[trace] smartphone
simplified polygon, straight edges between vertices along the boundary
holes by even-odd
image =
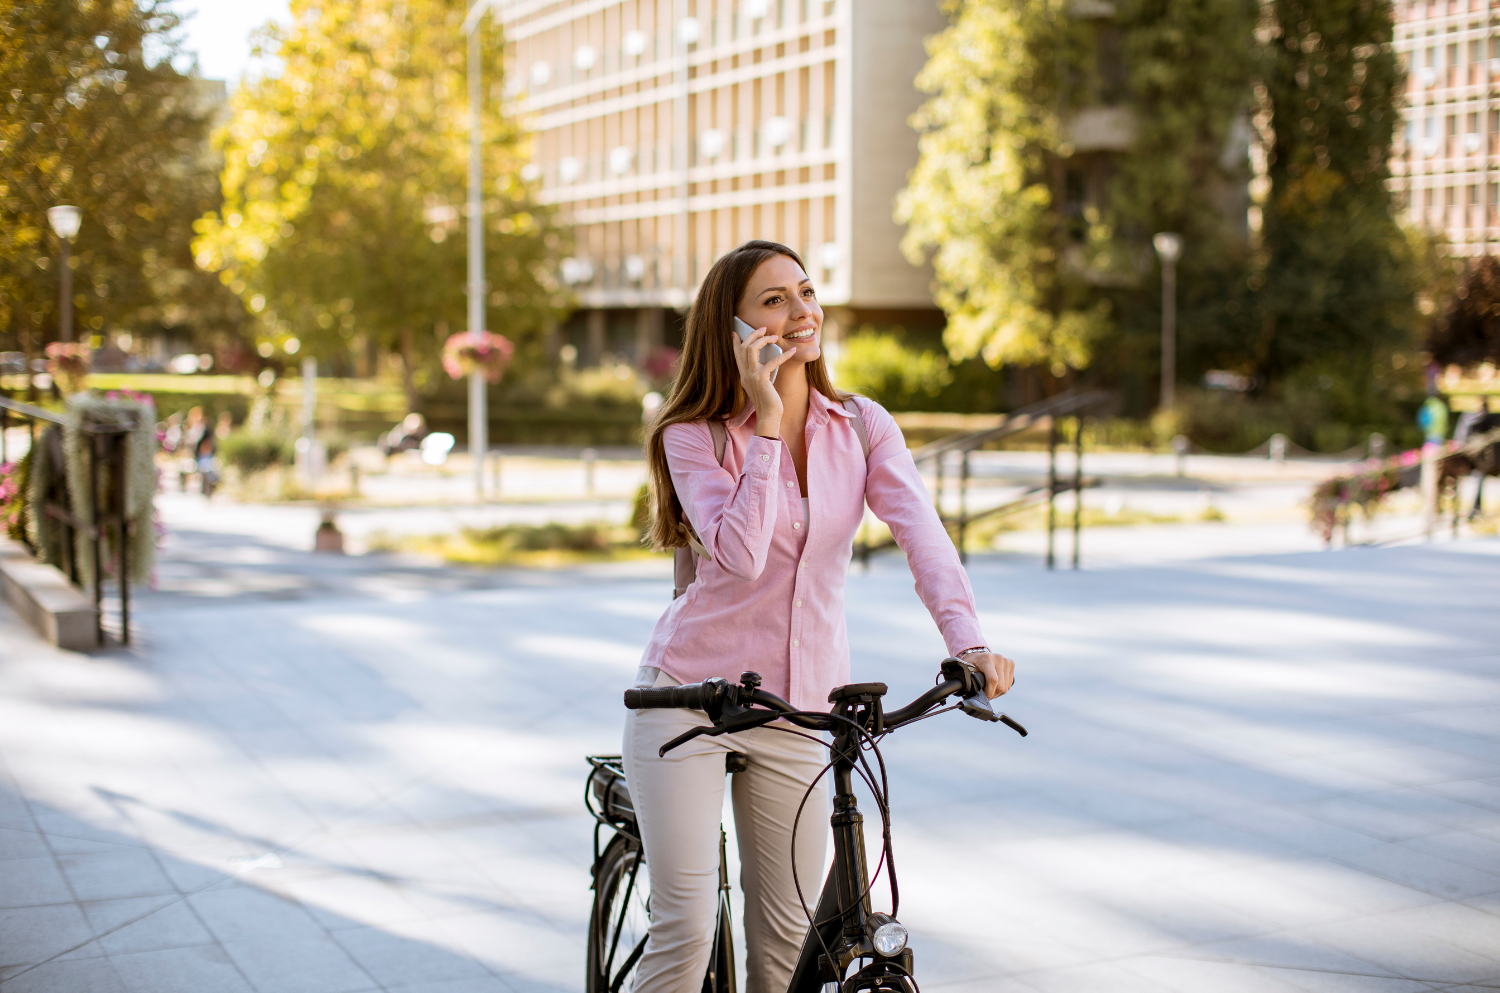
[[[747,340],[756,330],[736,316],[733,320],[733,326],[741,341]],[[782,353],[783,349],[775,344],[767,344],[760,352],[760,359],[762,364],[766,363]],[[770,373],[770,381],[774,383],[776,376],[776,369]]]

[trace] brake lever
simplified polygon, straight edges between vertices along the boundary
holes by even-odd
[[[659,756],[664,757],[667,752],[699,736],[717,736],[755,728],[769,723],[780,716],[776,711],[745,711],[740,715],[724,723],[711,726],[697,726],[663,744],[659,749]]]
[[[977,693],[961,699],[958,707],[966,714],[977,719],[993,722],[1001,722],[1015,731],[1022,737],[1026,737],[1028,732],[1022,725],[1002,713],[997,714],[993,709],[991,702],[983,693]]]

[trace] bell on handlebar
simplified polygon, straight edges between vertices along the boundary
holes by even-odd
[[[762,678],[759,673],[752,671],[743,671],[740,676],[740,685],[746,689],[752,691],[759,688],[762,683]]]

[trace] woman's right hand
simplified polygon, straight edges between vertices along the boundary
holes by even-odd
[[[767,344],[779,344],[779,338],[763,327],[757,329],[743,342],[735,335],[736,360],[739,368],[741,385],[749,402],[753,404],[757,415],[756,434],[770,438],[778,438],[783,408],[782,401],[771,380],[771,373],[795,355],[795,349],[788,349],[764,364],[760,362],[759,353]]]

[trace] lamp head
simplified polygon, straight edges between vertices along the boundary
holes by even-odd
[[[81,224],[81,212],[78,207],[70,205],[60,205],[49,208],[47,212],[50,225],[57,236],[62,239],[70,241],[77,235]]]
[[[1157,253],[1163,262],[1169,264],[1175,263],[1181,256],[1183,245],[1182,235],[1174,233],[1163,232],[1156,234],[1153,238],[1153,244]]]

